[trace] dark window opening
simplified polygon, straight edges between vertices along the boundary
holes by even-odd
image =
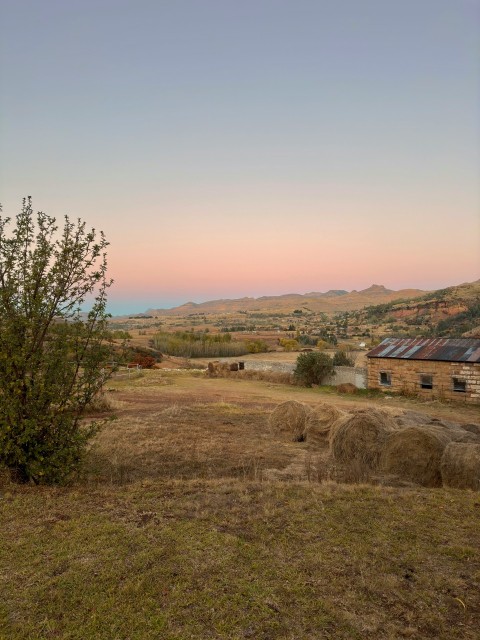
[[[384,386],[391,386],[391,374],[388,372],[380,372],[380,384]]]
[[[432,389],[433,387],[433,376],[431,375],[421,375],[420,378],[420,385],[422,389]]]
[[[458,378],[453,377],[453,391],[457,392],[461,392],[465,393],[466,391],[466,381]]]

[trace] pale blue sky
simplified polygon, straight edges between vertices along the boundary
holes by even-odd
[[[479,146],[479,2],[475,0],[246,0],[96,1],[0,0],[1,111],[0,130],[0,198],[8,215],[17,212],[22,196],[33,195],[34,206],[59,216],[66,212],[104,230],[112,243],[110,253],[116,288],[112,293],[112,311],[131,311],[195,299],[343,288],[362,288],[376,281],[391,287],[435,288],[480,277]],[[223,268],[220,260],[218,278],[205,257],[206,253],[240,246],[257,269]],[[351,268],[336,262],[333,253],[321,261],[326,247],[344,249],[351,258]],[[306,263],[295,259],[296,252],[316,250],[319,260]],[[265,252],[274,268],[263,276]],[[195,269],[176,264],[176,259],[193,262]],[[282,258],[291,241],[289,264]],[[372,246],[386,252],[375,259]]]

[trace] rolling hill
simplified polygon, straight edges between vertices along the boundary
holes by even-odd
[[[480,280],[430,292],[414,299],[408,299],[397,302],[383,303],[368,307],[358,314],[358,321],[364,324],[389,324],[393,332],[398,334],[407,332],[426,335],[460,337],[480,337]]]

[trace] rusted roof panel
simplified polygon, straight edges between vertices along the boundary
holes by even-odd
[[[446,361],[455,362],[480,362],[480,339],[476,339],[460,338],[456,339],[450,338],[386,338],[376,347],[367,354],[367,357],[401,359]]]

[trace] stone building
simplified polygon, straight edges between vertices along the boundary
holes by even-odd
[[[441,398],[480,404],[480,339],[424,338],[387,338],[367,354],[368,371],[367,386],[372,389],[417,395],[426,399]]]

